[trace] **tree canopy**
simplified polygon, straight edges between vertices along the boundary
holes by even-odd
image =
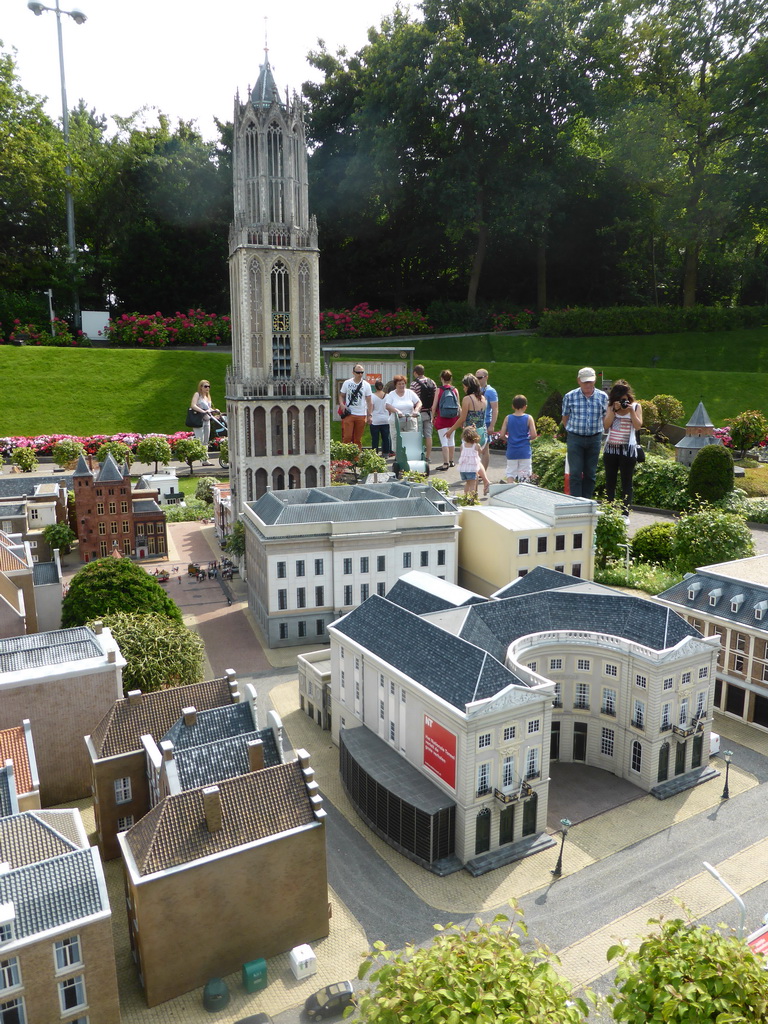
[[[107,557],[90,562],[76,573],[62,602],[62,623],[64,627],[82,625],[91,620],[98,619],[111,613],[155,613],[179,624],[183,623],[181,611],[159,583],[138,564],[124,558]]]

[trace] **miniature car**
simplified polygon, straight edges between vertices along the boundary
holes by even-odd
[[[354,1004],[354,993],[352,984],[348,980],[324,987],[307,998],[305,1002],[305,1011],[310,1019],[317,1021],[329,1016],[339,1015],[348,1007]]]

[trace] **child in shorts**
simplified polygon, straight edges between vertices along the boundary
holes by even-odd
[[[488,495],[489,485],[489,480],[482,464],[480,452],[480,436],[475,426],[466,426],[462,433],[462,444],[457,468],[465,485],[465,495],[476,492],[476,483],[478,476],[484,481],[484,494]]]
[[[522,482],[530,479],[532,472],[532,461],[531,442],[538,436],[533,418],[526,412],[528,399],[523,395],[516,395],[512,401],[513,412],[506,417],[500,434],[507,442],[506,457],[507,455],[506,472],[507,482]]]

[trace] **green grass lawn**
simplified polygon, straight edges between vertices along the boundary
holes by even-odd
[[[564,392],[574,387],[577,368],[590,364],[610,378],[626,377],[640,398],[649,398],[658,393],[673,394],[683,402],[686,420],[702,399],[716,426],[747,408],[761,409],[768,416],[768,328],[746,331],[581,339],[549,339],[487,335],[462,338],[431,338],[416,342],[416,358],[425,364],[428,374],[437,380],[442,369],[451,368],[455,380],[483,365],[490,370],[490,381],[500,394],[500,415],[509,411],[514,394],[524,393],[535,416],[550,389]],[[0,364],[15,411],[6,410],[0,431],[3,436],[54,433],[93,434],[134,431],[171,433],[184,428],[186,408],[200,378],[211,379],[214,402],[224,404],[224,377],[231,358],[229,350],[202,349],[198,351],[29,348],[1,346]],[[339,434],[339,424],[334,424],[334,437]]]

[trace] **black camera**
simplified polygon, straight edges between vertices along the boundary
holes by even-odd
[[[625,397],[620,400],[620,404],[623,409],[629,408],[631,404],[630,400],[625,396]]]

